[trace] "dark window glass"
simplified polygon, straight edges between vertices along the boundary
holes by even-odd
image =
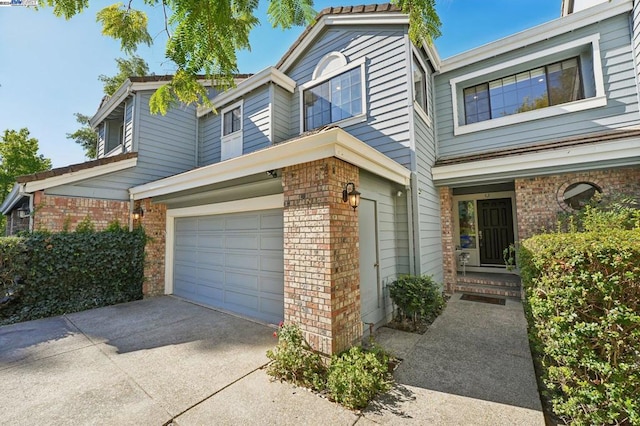
[[[427,104],[426,76],[426,72],[415,57],[413,57],[413,73],[414,95],[414,99],[417,104],[422,108],[425,113],[428,113]]]
[[[235,132],[241,130],[241,107],[239,106],[232,110],[224,113],[223,128],[223,135],[227,135]]]
[[[469,124],[510,115],[574,101],[584,98],[578,57],[523,72],[464,89],[465,123]]]
[[[304,105],[304,130],[310,130],[331,123],[355,116],[362,113],[362,95],[361,68],[358,67],[334,77],[316,86],[304,91],[303,99]]]
[[[597,186],[589,182],[578,182],[568,186],[564,192],[563,197],[564,201],[567,205],[569,207],[574,210],[579,210],[585,207],[592,199],[596,193],[600,193],[602,191]]]

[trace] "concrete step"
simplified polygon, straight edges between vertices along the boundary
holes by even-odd
[[[521,291],[520,286],[515,287],[510,285],[497,285],[493,284],[491,285],[468,283],[463,283],[459,281],[455,287],[455,293],[464,293],[488,295],[500,296],[505,297],[519,299],[521,298]]]
[[[470,274],[465,276],[459,273],[456,280],[460,284],[468,284],[489,286],[510,287],[519,289],[521,286],[521,279],[516,275],[501,275],[493,274],[490,276],[485,276],[474,274]]]

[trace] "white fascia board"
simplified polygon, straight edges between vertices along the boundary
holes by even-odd
[[[12,190],[0,206],[0,213],[4,215],[11,211],[18,202],[25,194],[21,190],[21,186],[17,183],[13,186]]]
[[[123,102],[129,94],[131,90],[132,84],[128,78],[118,89],[107,101],[104,105],[103,104],[89,121],[89,125],[94,129],[100,123],[119,105]]]
[[[577,166],[588,163],[599,163],[604,166],[608,162],[612,162],[629,165],[640,164],[640,138],[621,140],[553,149],[526,154],[512,155],[493,159],[465,162],[456,164],[432,167],[433,180],[436,184],[446,182],[472,179],[479,182],[491,179],[492,175],[511,174],[520,176],[524,174],[535,174],[536,170]]]
[[[331,157],[336,157],[394,182],[408,186],[410,179],[409,170],[338,127],[329,130],[280,144],[218,163],[209,165],[174,176],[131,188],[130,193],[135,200],[164,195],[239,178],[272,170]]]
[[[29,193],[50,188],[73,183],[134,167],[137,165],[137,157],[136,157],[90,168],[77,171],[72,171],[61,175],[30,182],[23,184],[24,192]]]
[[[521,48],[558,36],[621,14],[631,12],[633,5],[633,0],[612,0],[601,4],[554,20],[465,52],[442,60],[440,72],[444,73],[500,55]]]
[[[295,91],[296,82],[282,72],[271,66],[238,83],[236,87],[228,90],[220,94],[210,101],[216,107],[221,107],[229,103],[237,100],[248,93],[270,82],[274,83],[291,93]],[[199,108],[197,112],[197,116],[202,117],[215,109],[209,106],[205,108]]]
[[[320,18],[306,35],[289,55],[279,68],[280,71],[287,72],[295,62],[301,54],[305,52],[324,28],[328,26],[347,25],[399,25],[408,25],[409,21],[408,16],[400,13],[374,13],[368,14],[338,15],[325,15]]]
[[[435,72],[439,72],[441,68],[441,59],[438,53],[434,44],[427,41],[423,39],[422,44],[431,62]]]

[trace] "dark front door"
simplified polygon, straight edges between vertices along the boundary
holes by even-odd
[[[514,235],[511,198],[501,198],[503,199],[478,200],[478,214],[480,245],[480,264],[504,265],[503,251],[514,242]]]

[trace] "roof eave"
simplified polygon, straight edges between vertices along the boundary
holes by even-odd
[[[21,185],[15,183],[11,192],[7,196],[4,201],[0,206],[0,213],[6,216],[25,195],[21,190]]]

